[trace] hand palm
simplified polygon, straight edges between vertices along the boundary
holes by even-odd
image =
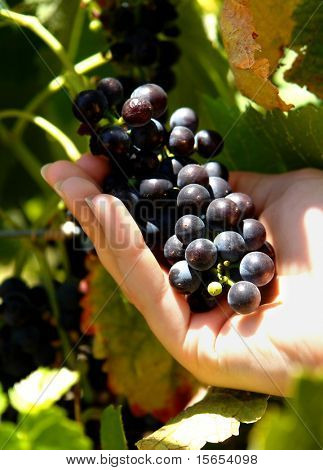
[[[144,244],[139,230],[122,204],[111,196],[101,195],[97,185],[107,172],[106,161],[84,155],[76,165],[66,162],[58,162],[47,167],[44,173],[46,180],[53,185],[79,220],[94,243],[100,260],[115,279],[128,297],[142,313],[154,333],[176,359],[202,381],[209,384],[276,394],[285,394],[288,390],[290,376],[297,365],[317,366],[322,363],[323,347],[321,340],[323,329],[323,324],[318,311],[319,280],[323,270],[321,243],[323,228],[322,204],[323,200],[322,175],[320,171],[310,170],[274,176],[234,173],[232,179],[234,190],[249,193],[254,199],[259,217],[266,227],[269,241],[274,245],[277,256],[277,289],[271,303],[261,306],[257,313],[245,316],[234,315],[226,303],[222,302],[211,312],[192,315],[185,299],[169,286],[166,272],[161,269],[150,251]],[[115,241],[119,240],[122,231],[123,249],[117,249]]]

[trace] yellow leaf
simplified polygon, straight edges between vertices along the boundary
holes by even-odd
[[[240,422],[251,423],[260,419],[266,411],[267,403],[267,396],[234,390],[215,388],[211,388],[205,398],[196,404],[188,408],[170,421],[164,426],[150,435],[137,442],[137,447],[141,450],[200,450],[207,442],[212,443],[220,443],[227,439],[233,435],[239,435],[239,430]]]
[[[289,45],[294,24],[292,13],[299,0],[286,0],[282,1],[274,0],[225,0],[221,16],[221,27],[224,44],[228,54],[228,58],[236,81],[237,86],[242,93],[263,107],[270,110],[276,108],[287,111],[294,106],[286,103],[279,97],[279,91],[269,78],[275,72],[285,47]]]

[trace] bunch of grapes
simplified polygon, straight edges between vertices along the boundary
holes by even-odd
[[[121,101],[122,85],[117,79],[105,78],[99,83],[97,89],[83,92],[77,96],[73,107],[75,116],[95,129],[90,140],[90,149],[94,155],[105,155],[110,161],[111,172],[103,186],[103,191],[121,199],[141,229],[147,243],[159,260],[172,266],[169,273],[170,284],[176,289],[186,295],[192,311],[206,311],[218,304],[219,296],[227,294],[228,304],[238,313],[251,313],[257,309],[261,301],[260,289],[272,280],[275,272],[273,247],[266,241],[266,232],[264,226],[254,218],[255,212],[253,201],[248,195],[233,192],[228,182],[229,174],[227,168],[219,162],[210,160],[219,154],[223,147],[223,139],[215,130],[198,130],[198,115],[189,108],[179,108],[171,115],[168,127],[162,123],[167,107],[167,94],[158,84],[145,84],[135,89],[130,98],[123,103],[120,119],[115,110],[115,103]],[[191,157],[194,152],[209,161],[203,165],[197,164]],[[101,128],[97,124],[108,112],[110,121]]]
[[[175,22],[178,16],[176,8],[170,0],[147,0],[143,2],[108,0],[100,2],[101,6],[92,9],[92,14],[98,18],[107,34],[107,38],[114,62],[121,71],[122,75],[126,78],[125,82],[126,88],[138,85],[144,81],[153,81],[169,90],[175,85],[175,75],[171,67],[179,60],[180,51],[174,39],[178,37],[180,31]]]
[[[1,326],[0,333],[0,382],[10,387],[16,381],[24,377],[39,366],[49,366],[55,361],[55,349],[53,345],[57,339],[56,330],[48,313],[48,301],[46,292],[42,286],[28,287],[23,280],[13,277],[4,281],[0,286],[0,322]]]

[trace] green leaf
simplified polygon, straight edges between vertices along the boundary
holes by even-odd
[[[323,140],[322,126],[323,114],[323,108],[312,105],[308,105],[289,112],[287,116],[279,111],[268,112],[263,114],[250,107],[242,114],[236,109],[228,106],[220,99],[215,100],[204,96],[204,113],[208,114],[214,128],[224,136],[225,140],[224,150],[219,159],[233,169],[264,172],[279,172],[307,167],[323,168],[323,158],[322,154]]]
[[[296,8],[294,12],[293,17],[295,24],[292,37],[292,49],[298,53],[298,57],[295,60],[292,68],[285,73],[285,79],[295,82],[302,86],[307,86],[308,90],[315,94],[322,99],[323,97],[323,31],[322,27],[323,19],[323,3],[319,0],[303,0]]]
[[[84,430],[81,424],[67,418],[65,410],[53,405],[52,408],[41,411],[37,414],[22,415],[19,425],[20,432],[27,436],[29,440],[31,449],[36,450],[86,450],[92,448],[91,440],[84,434]]]
[[[128,449],[123,427],[121,412],[121,406],[117,406],[109,405],[103,412],[101,419],[101,428],[100,432],[101,440],[101,448],[104,450],[126,450]]]
[[[227,103],[234,104],[234,91],[229,85],[227,79],[228,65],[227,61],[218,50],[213,47],[211,42],[208,38],[202,22],[202,11],[195,0],[183,0],[179,9],[179,17],[178,24],[181,30],[181,34],[178,40],[178,44],[181,50],[181,57],[178,63],[174,68],[177,80],[176,89],[170,93],[170,108],[173,109],[184,106],[189,106],[195,109],[199,113],[201,102],[202,91],[212,97],[221,96]]]
[[[323,449],[323,425],[322,421],[323,409],[323,404],[322,400],[323,392],[323,375],[318,375],[304,374],[295,382],[293,399],[289,400],[284,409],[273,408],[269,409],[264,419],[253,428],[250,436],[249,449],[292,450],[300,450]]]
[[[6,409],[8,404],[8,400],[6,395],[3,390],[2,387],[1,382],[0,385],[0,417]]]
[[[78,381],[79,377],[78,372],[73,372],[65,368],[59,369],[53,369],[39,368],[25,379],[16,384],[9,392],[9,397],[11,405],[17,410],[22,413],[30,413],[34,414],[50,407],[58,400]]]
[[[24,433],[23,434],[17,425],[11,422],[0,422],[0,450],[30,450],[30,444],[27,437]]]
[[[267,405],[267,397],[263,395],[233,390],[216,388],[211,388],[205,398],[198,403],[188,408],[170,421],[164,426],[149,436],[145,437],[136,444],[140,450],[200,450],[207,442],[212,443],[217,443],[222,442],[232,436],[239,434],[239,430],[240,422],[247,423],[252,423],[258,420],[264,415]]]
[[[106,359],[104,370],[108,375],[108,386],[114,394],[126,397],[134,413],[138,415],[152,413],[161,420],[166,421],[183,409],[198,387],[197,381],[183,368],[175,361],[154,336],[143,317],[122,295],[113,280],[107,273],[98,260],[91,259],[88,264],[90,274],[88,278],[88,293],[82,300],[84,309],[83,320],[83,329],[87,332],[90,324],[93,332],[93,320],[95,333],[94,344],[94,354],[97,358]]]

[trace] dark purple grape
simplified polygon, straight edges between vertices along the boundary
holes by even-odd
[[[170,67],[176,63],[177,63],[179,59],[181,54],[181,50],[180,49],[175,42],[171,41],[164,40],[158,42],[158,58],[159,66],[162,67]]]
[[[222,198],[226,196],[232,192],[232,191],[231,187],[228,182],[223,179],[219,177],[209,177],[209,190],[211,195],[213,199]]]
[[[177,206],[185,211],[190,211],[199,214],[204,211],[204,210],[210,202],[211,199],[208,190],[203,186],[196,184],[189,184],[180,190],[178,194],[177,201]]]
[[[14,344],[18,346],[25,352],[31,354],[35,352],[42,339],[43,332],[42,329],[42,323],[37,325],[26,325],[19,327],[14,328],[12,331],[12,335],[11,340]]]
[[[244,240],[241,235],[235,232],[231,231],[224,231],[216,236],[214,243],[218,251],[219,256],[225,261],[235,262],[239,260],[243,257],[246,252],[246,246]]]
[[[185,258],[190,267],[198,271],[204,271],[208,270],[213,267],[216,261],[217,257],[217,250],[214,244],[209,240],[204,238],[200,238],[192,241],[187,247],[185,253]]]
[[[241,219],[250,218],[254,217],[255,211],[255,207],[251,197],[249,195],[242,193],[237,192],[233,192],[227,196],[226,197],[236,203],[236,204],[239,208],[241,212]]]
[[[192,241],[199,238],[202,238],[205,232],[205,226],[202,220],[198,217],[194,215],[189,214],[182,217],[176,222],[175,229],[175,233],[177,237],[184,245],[188,245]]]
[[[165,131],[163,125],[158,121],[153,119],[147,124],[140,127],[133,128],[131,132],[131,136],[133,143],[138,149],[146,151],[150,151],[158,149],[162,145],[164,141],[165,135]]]
[[[130,149],[131,145],[131,140],[127,132],[122,128],[118,126],[107,127],[108,126],[101,129],[98,135],[98,145],[101,151],[98,153],[112,157],[125,157],[128,153]]]
[[[222,150],[224,144],[221,135],[216,132],[212,130],[201,130],[196,134],[195,139],[196,147],[198,152],[202,157],[206,158],[210,158],[214,157],[219,154]]]
[[[149,32],[150,31],[141,30],[135,32],[129,39],[132,45],[132,56],[131,58],[134,65],[138,66],[149,66],[153,64],[157,60],[158,56],[158,42],[154,35]]]
[[[237,205],[232,201],[228,199],[224,198],[219,198],[212,201],[209,205],[206,214],[206,218],[207,222],[211,228],[225,230],[233,227],[240,221],[241,213]]]
[[[73,112],[75,117],[80,121],[85,123],[94,124],[101,120],[103,118],[104,114],[108,107],[108,103],[106,98],[102,92],[97,90],[84,90],[77,95],[74,101],[73,106]]]
[[[275,262],[275,258],[276,258],[274,249],[272,245],[267,241],[266,241],[262,247],[257,250],[267,255]]]
[[[5,295],[1,307],[3,318],[6,324],[13,327],[18,327],[24,325],[29,322],[32,318],[33,314],[33,308],[27,296],[23,293],[16,292],[12,292]]]
[[[257,250],[262,247],[266,240],[266,232],[265,228],[262,223],[257,220],[253,219],[245,219],[242,223],[242,235],[245,241],[246,246],[248,251],[253,251]]]
[[[155,84],[148,83],[137,88],[132,92],[131,98],[136,98],[141,100],[150,101],[152,108],[152,117],[157,118],[161,116],[165,112],[167,108],[168,100],[166,92],[159,86]]]
[[[154,222],[147,221],[144,227],[141,231],[144,238],[145,242],[150,249],[154,248],[158,242],[160,238],[160,230]]]
[[[191,130],[185,127],[181,126],[176,126],[171,132],[169,139],[169,148],[172,153],[177,156],[187,156],[194,152],[194,135]]]
[[[259,287],[263,286],[267,284],[273,279],[275,272],[275,266],[273,261],[270,257],[265,254],[261,252],[250,252],[243,257],[240,264],[240,274],[243,280],[253,283]]]
[[[166,242],[164,248],[164,255],[168,262],[172,265],[177,262],[185,259],[185,250],[182,243],[176,236],[177,235],[172,235]]]
[[[137,205],[139,200],[139,196],[135,190],[126,186],[124,187],[117,187],[113,189],[110,190],[109,194],[117,198],[122,201],[122,202],[130,213],[134,214]]]
[[[203,166],[206,170],[210,178],[211,177],[219,177],[227,181],[228,181],[229,175],[228,169],[221,163],[216,161],[212,161],[203,165]]]
[[[177,176],[179,172],[183,167],[183,165],[177,158],[173,157],[174,158],[165,158],[162,162],[159,170],[161,174],[166,175],[164,176],[169,179],[174,183],[172,184],[177,184]]]
[[[140,187],[139,191],[141,196],[145,198],[161,198],[167,195],[167,192],[171,190],[173,186],[171,182],[168,180],[160,178],[151,178],[149,179],[145,179],[140,183]]]
[[[152,107],[151,103],[147,100],[138,98],[130,98],[123,105],[121,114],[124,120],[129,126],[134,127],[139,127],[148,124],[152,117]]]
[[[177,181],[177,185],[180,189],[190,184],[196,184],[204,186],[207,186],[209,182],[209,178],[207,174],[205,169],[201,166],[197,164],[188,164],[181,169],[178,175]]]
[[[154,153],[150,152],[148,153],[144,152],[140,152],[133,155],[130,159],[130,163],[131,171],[132,175],[138,178],[145,178],[150,177],[152,173],[154,173],[158,170],[160,162],[159,163],[158,156]]]
[[[190,294],[197,290],[201,283],[201,279],[198,273],[189,267],[188,263],[184,259],[174,264],[171,268],[169,272],[169,279],[171,286],[175,288],[178,291],[184,294]]]
[[[243,281],[239,281],[231,287],[228,293],[228,303],[235,312],[239,314],[249,314],[256,311],[260,304],[261,300],[261,295],[259,289],[253,284],[249,282]]]
[[[118,104],[123,100],[124,92],[123,86],[119,80],[115,78],[111,77],[107,77],[100,80],[97,86],[97,90],[101,91],[105,96],[110,106],[114,106]]]
[[[178,109],[171,115],[170,120],[170,125],[171,129],[178,126],[183,126],[190,129],[193,133],[195,132],[198,126],[198,121],[199,123],[198,117],[194,110],[190,108],[186,107],[183,107]]]
[[[0,297],[4,298],[7,295],[13,293],[17,293],[26,294],[29,290],[26,284],[22,279],[15,277],[10,277],[12,278],[5,279],[0,286]]]

